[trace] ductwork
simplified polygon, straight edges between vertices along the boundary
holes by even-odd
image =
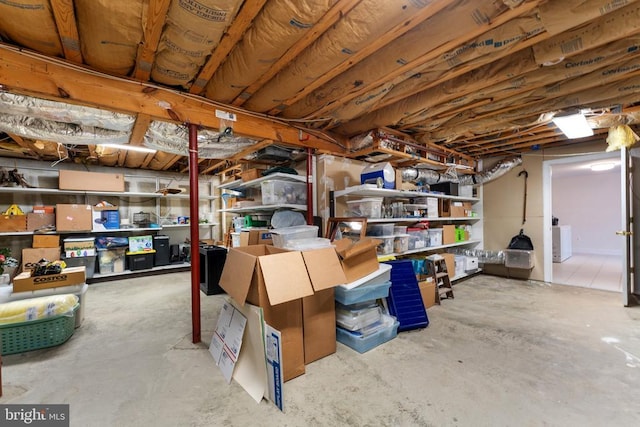
[[[406,168],[402,170],[402,179],[405,181],[429,185],[444,182],[456,182],[462,185],[480,185],[495,180],[523,162],[519,156],[514,158],[506,159],[499,162],[491,169],[474,175],[465,175],[459,176],[454,173],[442,173],[429,169]]]

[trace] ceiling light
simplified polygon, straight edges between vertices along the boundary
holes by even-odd
[[[581,113],[563,116],[555,116],[552,120],[557,127],[564,133],[567,138],[572,139],[590,136],[594,134],[593,130],[588,123],[585,116]]]
[[[615,167],[615,163],[613,162],[600,162],[602,163],[597,163],[590,165],[590,169],[593,171],[605,171],[613,169]]]
[[[132,145],[128,144],[98,144],[98,146],[103,147],[107,147],[111,148],[128,150],[133,151],[147,153],[155,153],[158,151],[157,150],[141,146]]]

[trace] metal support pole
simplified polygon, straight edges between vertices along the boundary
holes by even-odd
[[[307,182],[307,206],[306,217],[308,225],[313,225],[313,195],[312,160],[312,149],[308,147],[307,150],[306,166]]]
[[[193,124],[189,124],[189,152],[190,212],[190,233],[191,243],[190,247],[191,259],[191,285],[192,307],[192,342],[195,344],[201,342],[201,316],[200,293],[200,265],[199,242],[199,228],[198,224],[199,214],[198,161],[197,132],[197,125]]]

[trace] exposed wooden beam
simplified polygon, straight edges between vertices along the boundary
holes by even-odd
[[[146,169],[150,163],[154,158],[155,157],[155,153],[148,153],[142,163],[140,167],[142,169]]]
[[[168,161],[167,161],[162,165],[160,169],[163,170],[167,170],[171,168],[182,156],[180,155],[174,155],[171,157],[169,157]]]
[[[39,159],[41,159],[41,157],[38,152],[34,150],[32,144],[27,143],[21,136],[15,134],[9,133],[7,134],[16,144],[25,149],[28,150],[29,154],[33,155]]]
[[[324,100],[326,105],[308,116],[310,117],[325,117],[330,112],[338,108],[352,100],[369,92],[376,91],[379,87],[392,81],[397,84],[409,78],[414,74],[416,69],[452,50],[517,17],[531,11],[536,8],[541,1],[533,1],[522,5],[497,17],[488,24],[467,33],[462,37],[452,40],[405,64],[379,78],[361,86],[347,94],[340,94],[339,102],[335,102],[338,98]],[[424,90],[442,83],[480,66],[471,67],[465,64],[446,74],[446,78],[431,82],[417,90]],[[544,32],[545,37],[537,36],[533,37],[536,43],[550,36]],[[506,56],[513,53],[514,49],[505,51],[501,56]],[[523,43],[522,49],[534,43]],[[400,99],[393,99],[393,102],[398,102],[409,94]],[[494,55],[493,60],[498,57]],[[390,101],[384,105],[389,105]]]
[[[34,53],[21,51],[8,45],[0,43],[0,83],[6,90],[63,102],[67,102],[133,114],[142,113],[161,120],[179,123],[191,123],[214,129],[220,128],[220,120],[216,115],[216,110],[232,112],[236,119],[233,126],[235,134],[260,140],[267,139],[296,146],[324,150],[337,154],[344,153],[344,138],[296,128],[283,121],[252,113],[233,107],[146,83],[114,78],[94,72]]]
[[[80,47],[79,35],[76,23],[73,0],[51,0],[51,4],[53,11],[54,17],[63,49],[64,54],[66,59],[79,64],[83,64],[83,59]]]
[[[229,29],[225,34],[201,70],[190,89],[190,92],[194,94],[201,94],[204,90],[208,82],[221,64],[242,37],[266,2],[266,0],[246,0],[242,5],[241,9],[238,13]]]
[[[139,113],[136,118],[129,140],[129,145],[142,146],[144,141],[144,137],[148,129],[151,122],[151,118],[148,114]]]
[[[255,92],[270,80],[304,50],[315,41],[362,0],[343,0],[335,3],[333,7],[308,31],[258,79],[246,88],[232,103],[233,105],[240,106]]]
[[[172,0],[150,0],[147,12],[147,19],[144,28],[143,41],[138,48],[135,68],[133,74],[133,78],[140,81],[149,81],[151,70],[162,33],[168,9]]]
[[[280,103],[278,107],[271,110],[270,114],[277,115],[288,106],[293,104],[353,66],[373,54],[384,46],[396,39],[453,3],[457,2],[457,0],[437,0],[431,2],[410,18],[397,25],[373,42],[349,56],[349,59],[343,62],[328,72],[324,73],[321,77],[310,83],[292,97]]]

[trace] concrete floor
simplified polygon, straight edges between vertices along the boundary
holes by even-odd
[[[207,350],[223,296],[202,296],[203,344],[191,344],[189,273],[178,273],[91,285],[86,297],[86,320],[64,346],[3,358],[4,395],[0,403],[70,403],[71,426],[549,426],[640,426],[640,406],[636,401],[640,384],[640,308],[622,308],[619,293],[527,282],[480,275],[455,285],[455,298],[428,310],[431,326],[422,330],[402,333],[395,339],[362,355],[338,343],[337,353],[307,366],[307,374],[284,384],[284,414],[266,401],[256,404],[237,383],[226,384]]]

